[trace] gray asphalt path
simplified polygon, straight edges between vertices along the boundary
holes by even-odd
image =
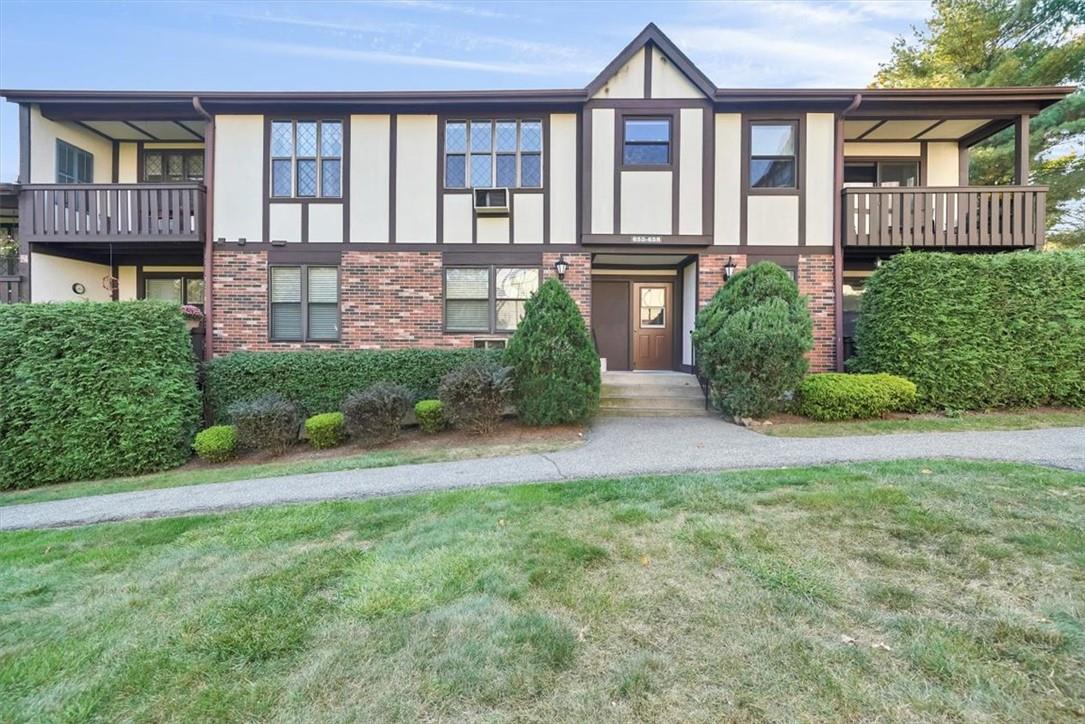
[[[267,478],[0,507],[0,530],[78,525],[106,521],[165,516],[319,500],[346,499],[503,484],[761,467],[782,467],[829,463],[931,457],[1025,462],[1085,471],[1085,428],[1063,428],[1027,431],[934,433],[806,439],[769,437],[713,418],[609,418],[598,421],[581,447],[551,453]]]

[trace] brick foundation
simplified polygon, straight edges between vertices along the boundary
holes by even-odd
[[[218,249],[214,251],[213,307],[213,354],[219,355],[242,350],[253,351],[307,349],[363,349],[419,347],[455,348],[472,346],[476,338],[490,336],[484,333],[447,333],[443,331],[443,264],[441,251],[394,251],[380,252],[344,251],[340,261],[341,339],[337,342],[270,342],[268,338],[268,276],[267,253]],[[586,320],[590,321],[591,299],[590,253],[566,253],[569,268],[564,281]],[[553,266],[560,254],[544,253],[543,258],[544,278],[556,276]],[[486,263],[486,257],[480,254],[479,263]]]

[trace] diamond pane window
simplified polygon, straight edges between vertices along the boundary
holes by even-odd
[[[195,154],[187,156],[187,165],[188,163],[187,174],[188,178],[198,180],[202,180],[204,173],[204,158],[202,153],[200,154]]]
[[[271,139],[271,155],[274,157],[290,157],[293,153],[293,125],[291,121],[274,121],[272,124]]]
[[[298,157],[311,157],[317,155],[317,126],[316,122],[298,122],[296,125],[296,145]]]
[[[171,154],[167,156],[167,173],[172,178],[179,178],[184,176],[184,157],[178,154]]]
[[[145,173],[146,177],[160,177],[163,173],[163,166],[161,154],[147,154],[144,159]]]
[[[466,155],[450,155],[446,156],[445,181],[445,186],[449,188],[463,188],[466,184]]]
[[[489,121],[473,121],[471,124],[471,153],[487,153],[491,150],[492,138],[492,123]]]
[[[298,187],[297,194],[300,197],[312,197],[316,196],[317,189],[316,170],[316,161],[311,159],[299,159],[297,162],[297,183]]]
[[[502,121],[497,123],[496,128],[496,151],[510,151],[515,152],[517,147],[516,121]]]
[[[341,161],[337,159],[326,159],[321,162],[322,175],[321,184],[321,195],[324,197],[339,197],[341,194]]]
[[[531,188],[542,187],[541,155],[536,153],[524,154],[521,157],[521,186]]]
[[[291,162],[289,159],[276,159],[272,161],[272,195],[276,197],[290,197],[292,194],[292,185]]]
[[[497,158],[496,179],[497,177],[496,185],[500,187],[516,187],[516,158],[515,154],[498,154]]]
[[[445,130],[445,149],[446,153],[464,153],[467,149],[467,124],[464,122],[447,122]]]
[[[484,155],[473,155],[470,157],[471,163],[471,185],[474,187],[488,187],[492,186],[492,156],[488,154]]]
[[[321,123],[320,131],[321,139],[321,155],[325,157],[338,157],[342,155],[342,126],[340,122],[336,121],[325,121]]]
[[[541,151],[542,135],[541,122],[537,121],[524,121],[521,125],[521,132],[520,151]]]

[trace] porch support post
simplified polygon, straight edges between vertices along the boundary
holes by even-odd
[[[970,147],[961,143],[958,148],[959,158],[959,174],[958,185],[964,187],[970,185]]]
[[[1029,147],[1029,118],[1028,114],[1021,114],[1015,120],[1014,174],[1014,181],[1015,185],[1023,186],[1029,183],[1029,164],[1030,160]]]
[[[204,223],[203,275],[204,276],[204,359],[209,362],[213,357],[213,278],[214,184],[215,118],[204,107],[198,97],[193,97],[193,107],[205,120],[204,177],[205,192],[203,213]]]
[[[834,230],[833,237],[834,244],[833,253],[834,345],[834,362],[836,371],[840,372],[844,371],[844,360],[842,299],[843,233],[842,210],[842,195],[844,172],[844,114],[837,114],[835,120],[834,146],[833,219]]]
[[[30,234],[24,233],[24,226],[29,229],[32,215],[31,192],[20,189],[18,194],[19,214],[18,245],[18,256],[16,266],[16,272],[21,278],[18,285],[18,301],[31,302],[31,251],[27,238]],[[31,184],[31,105],[24,103],[19,105],[19,161],[18,184]]]

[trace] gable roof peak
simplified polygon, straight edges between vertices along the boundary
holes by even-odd
[[[612,76],[640,51],[647,46],[657,47],[700,91],[710,98],[714,97],[717,89],[714,83],[699,69],[692,62],[654,22],[649,22],[644,28],[586,87],[588,97],[592,96],[602,88]]]

